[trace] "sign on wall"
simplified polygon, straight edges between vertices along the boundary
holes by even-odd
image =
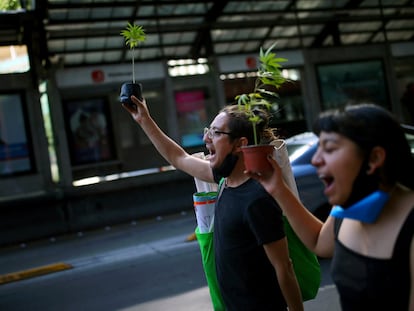
[[[181,136],[181,144],[185,147],[189,147],[203,145],[203,130],[206,125],[207,127],[206,96],[206,91],[203,89],[194,89],[190,90],[175,91],[175,102],[179,129]]]

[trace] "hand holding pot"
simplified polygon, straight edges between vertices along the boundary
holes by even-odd
[[[136,96],[132,95],[131,97],[131,101],[133,105],[122,103],[123,108],[126,110],[130,113],[133,118],[137,123],[141,124],[142,120],[146,118],[150,118],[148,109],[147,107],[145,97],[141,100],[139,100]]]
[[[245,171],[246,175],[259,181],[265,189],[268,192],[272,195],[277,194],[279,190],[282,192],[287,186],[285,182],[283,177],[283,173],[282,169],[272,154],[268,154],[267,159],[273,169],[268,170],[261,174],[259,174],[256,172],[249,171]]]
[[[131,97],[133,95],[142,100],[142,85],[139,83],[123,83],[121,87],[120,99],[121,103],[134,107],[134,103],[132,102]]]

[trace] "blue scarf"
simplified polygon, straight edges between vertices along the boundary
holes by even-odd
[[[374,223],[378,217],[390,197],[389,193],[379,190],[374,192],[357,202],[345,209],[338,205],[334,206],[330,214],[331,216],[339,218],[349,218],[361,221],[367,223]]]

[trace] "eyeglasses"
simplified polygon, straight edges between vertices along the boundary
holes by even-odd
[[[220,131],[213,128],[206,128],[208,127],[204,128],[204,135],[208,135],[206,136],[210,139],[213,139],[213,137],[218,137],[222,134],[231,135],[233,134],[229,132]]]

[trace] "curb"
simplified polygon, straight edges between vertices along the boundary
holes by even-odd
[[[56,263],[52,264],[38,267],[17,272],[15,272],[3,275],[0,275],[0,285],[3,284],[13,282],[38,276],[52,273],[73,268],[73,266],[69,264],[63,263]]]

